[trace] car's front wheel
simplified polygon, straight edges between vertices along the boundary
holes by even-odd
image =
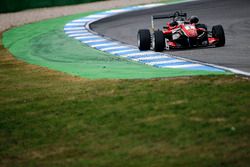
[[[166,46],[165,39],[163,32],[159,30],[158,30],[154,32],[153,36],[152,47],[154,51],[159,52],[163,51],[164,50]]]
[[[139,50],[143,51],[148,50],[150,50],[151,42],[151,38],[150,31],[147,29],[141,29],[138,31],[137,38],[137,43]]]
[[[220,47],[225,45],[225,36],[223,27],[220,25],[215,25],[217,26],[213,26],[212,29],[212,35],[214,38],[218,38],[218,42],[214,45],[217,47]]]

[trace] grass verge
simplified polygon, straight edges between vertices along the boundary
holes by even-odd
[[[103,166],[129,167],[152,166],[162,167],[169,166],[246,166],[250,163],[250,109],[250,81],[236,76],[215,76],[169,79],[133,80],[89,80],[71,76],[32,65],[16,60],[0,44],[0,159],[0,166],[86,166],[90,167]]]

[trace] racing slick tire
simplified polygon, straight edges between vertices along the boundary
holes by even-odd
[[[165,39],[163,32],[159,30],[158,30],[154,32],[153,37],[152,46],[154,51],[159,52],[163,51],[164,50],[166,46]]]
[[[212,29],[212,37],[220,39],[217,41],[219,42],[215,44],[216,47],[220,47],[225,45],[225,36],[223,27],[220,25],[215,25],[217,26],[213,26]]]
[[[139,50],[143,51],[148,50],[150,50],[151,44],[151,38],[150,31],[147,29],[141,29],[138,31],[137,38],[137,42]]]

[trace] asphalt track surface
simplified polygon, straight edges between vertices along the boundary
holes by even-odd
[[[188,2],[179,4],[163,6],[145,10],[126,13],[106,18],[91,24],[91,28],[98,33],[112,38],[119,41],[133,45],[137,45],[137,30],[151,27],[150,17],[151,15],[158,14],[171,13],[177,10],[181,10],[188,13],[188,15],[197,15],[200,19],[200,23],[204,23],[208,25],[208,29],[211,30],[212,26],[219,24],[223,25],[226,37],[226,43],[225,47],[213,48],[214,47],[206,48],[164,51],[173,55],[203,62],[210,63],[227,67],[241,70],[246,72],[250,72],[250,0],[203,0],[201,1]],[[161,20],[156,23],[157,27],[160,28],[166,23],[166,20]]]

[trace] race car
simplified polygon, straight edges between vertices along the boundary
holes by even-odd
[[[166,49],[167,50],[177,48],[185,48],[202,47],[211,46],[220,47],[225,45],[225,36],[224,31],[222,25],[216,25],[212,27],[212,31],[208,31],[206,24],[200,24],[197,16],[192,16],[189,18],[187,18],[187,14],[177,10],[174,14],[156,15],[151,16],[152,30],[152,34],[149,29],[141,29],[138,31],[137,38],[138,48],[142,51],[149,50],[151,49],[157,52],[160,52]],[[173,19],[165,24],[162,30],[155,30],[154,25],[154,20],[159,19],[168,19]]]

